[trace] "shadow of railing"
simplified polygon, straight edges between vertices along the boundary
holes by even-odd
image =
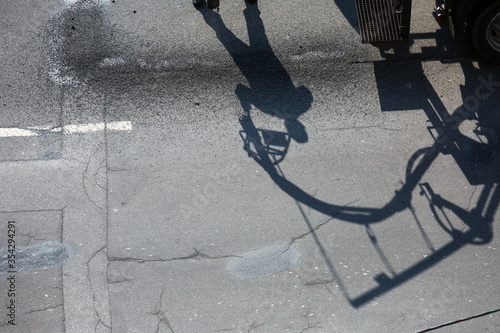
[[[460,60],[465,78],[465,84],[461,86],[463,104],[450,114],[437,93],[425,75],[420,60],[409,63],[377,62],[374,66],[382,111],[396,111],[423,110],[430,121],[429,132],[434,140],[433,146],[417,150],[407,163],[406,187],[411,188],[420,188],[420,195],[425,196],[429,202],[429,206],[438,225],[452,237],[451,241],[437,249],[431,247],[432,253],[428,257],[390,278],[382,274],[375,278],[380,285],[349,301],[353,306],[358,307],[405,282],[436,264],[444,258],[454,253],[466,245],[485,245],[493,239],[492,223],[500,202],[499,172],[500,162],[495,157],[498,150],[498,135],[500,131],[500,117],[492,109],[480,108],[500,87],[500,82],[495,82],[491,73],[475,68],[471,61]],[[481,185],[481,191],[473,209],[464,208],[436,194],[429,183],[419,181],[439,154],[451,155],[471,185],[476,186]],[[467,225],[468,230],[459,230],[454,227],[447,215],[445,209],[451,212]],[[475,122],[475,129],[465,134],[460,131],[460,126],[465,122]]]
[[[356,207],[334,204],[319,200],[287,179],[279,165],[288,150],[289,142],[282,145],[273,142],[273,137],[286,137],[286,133],[266,131],[256,128],[250,116],[246,115],[240,118],[245,151],[263,168],[278,187],[295,200],[314,239],[330,271],[346,298],[356,308],[397,287],[432,267],[443,259],[467,245],[485,245],[493,239],[492,223],[500,202],[499,172],[500,162],[494,158],[497,147],[498,119],[491,122],[497,128],[481,127],[481,121],[476,112],[467,111],[466,104],[449,115],[437,94],[429,97],[429,103],[409,103],[409,109],[424,109],[431,123],[431,128],[439,134],[434,137],[434,145],[416,151],[408,162],[405,181],[402,187],[386,205],[380,208]],[[327,254],[326,249],[317,236],[314,228],[303,212],[301,204],[337,220],[365,225],[369,239],[392,276],[380,274],[374,278],[378,285],[356,297],[350,295]],[[432,251],[429,256],[400,272],[396,273],[379,245],[370,225],[384,221],[393,215],[404,210],[410,210],[428,247]],[[462,207],[436,194],[431,184],[422,181],[423,177],[440,154],[452,155],[471,185],[482,185],[482,189],[474,208],[470,210]],[[438,249],[433,246],[417,218],[411,202],[413,190],[420,190],[420,195],[426,197],[436,222],[452,239]],[[475,118],[479,123],[476,133],[484,138],[483,142],[474,140],[460,133],[459,126],[463,121],[469,121]],[[468,230],[459,230],[452,225],[446,214],[445,209],[451,212],[467,225]],[[273,156],[273,145],[281,147],[279,160]],[[420,87],[421,76],[413,76],[413,87]],[[487,90],[488,79],[481,78]],[[382,89],[381,96],[390,95]],[[471,100],[464,96],[464,101]]]
[[[329,270],[347,300],[356,308],[397,287],[432,267],[444,258],[469,244],[482,245],[490,242],[493,238],[492,224],[500,202],[499,173],[491,170],[500,170],[500,162],[493,157],[497,146],[495,138],[500,131],[498,117],[491,119],[492,128],[483,127],[483,119],[490,116],[491,110],[480,111],[475,107],[470,107],[471,97],[484,99],[498,88],[490,76],[481,76],[469,61],[462,61],[467,86],[477,83],[472,89],[463,89],[463,106],[449,114],[439,96],[425,76],[420,61],[400,63],[391,61],[376,62],[374,66],[382,111],[411,110],[424,110],[431,124],[430,131],[434,139],[434,145],[416,151],[407,163],[406,177],[401,187],[383,207],[354,207],[326,202],[318,199],[295,184],[286,177],[280,166],[289,149],[291,138],[300,143],[308,142],[305,128],[298,120],[299,116],[308,111],[313,99],[309,90],[304,87],[295,87],[290,77],[272,50],[267,39],[257,6],[248,5],[244,12],[251,45],[246,45],[227,28],[218,14],[207,10],[201,11],[207,23],[213,30],[251,86],[238,85],[235,90],[244,111],[239,120],[242,127],[240,135],[244,143],[244,149],[252,159],[264,169],[275,184],[285,193],[294,199]],[[337,220],[364,225],[369,239],[391,275],[380,274],[375,277],[377,286],[355,297],[351,296],[327,253],[326,247],[318,237],[316,231],[304,212],[303,205]],[[400,272],[396,272],[382,250],[372,229],[371,224],[382,222],[397,213],[408,209],[415,218],[420,231],[432,254]],[[484,186],[474,209],[463,208],[436,194],[431,184],[421,181],[439,154],[451,154],[471,184]],[[416,216],[412,201],[412,193],[416,190],[428,199],[431,210],[444,212],[444,208],[454,213],[468,226],[468,230],[459,230],[436,214],[436,222],[452,239],[438,249],[433,246]],[[251,105],[263,112],[285,120],[287,132],[278,132],[256,127],[251,116]],[[479,121],[475,132],[486,141],[476,140],[460,132],[459,127],[464,121]],[[398,49],[399,54],[405,49]]]

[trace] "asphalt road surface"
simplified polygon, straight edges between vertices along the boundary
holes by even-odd
[[[440,27],[433,16],[434,1],[414,1],[410,45],[383,49],[361,44],[354,1],[261,0],[254,6],[241,1],[222,1],[219,12],[194,8],[189,0],[65,0],[1,1],[0,6],[0,332],[177,332],[500,332],[500,245],[498,240],[500,213],[500,68],[478,60],[467,39],[455,43],[447,26]]]

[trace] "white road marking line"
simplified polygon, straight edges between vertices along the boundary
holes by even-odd
[[[100,123],[95,123],[72,125],[65,125],[67,126],[53,128],[49,127],[40,127],[18,128],[0,128],[0,138],[13,137],[29,137],[40,136],[44,134],[51,133],[76,134],[81,134],[97,132],[106,130],[119,131],[131,131],[133,128],[131,121],[120,121],[122,122]]]
[[[0,137],[23,137],[36,136],[38,135],[34,132],[30,130],[17,128],[3,128],[1,129],[0,130]]]

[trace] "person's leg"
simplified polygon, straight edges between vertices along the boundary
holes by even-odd
[[[235,90],[235,92],[240,101],[242,107],[245,113],[245,114],[249,114],[251,109],[251,102],[253,98],[253,90],[247,87],[242,84],[238,84]]]
[[[203,6],[204,4],[204,0],[192,0],[193,4],[196,8],[199,8]]]

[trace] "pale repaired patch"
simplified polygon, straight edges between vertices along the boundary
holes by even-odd
[[[283,271],[300,264],[300,254],[296,248],[287,244],[278,244],[245,253],[229,261],[226,267],[230,273],[240,278],[248,278],[264,276],[268,276]]]

